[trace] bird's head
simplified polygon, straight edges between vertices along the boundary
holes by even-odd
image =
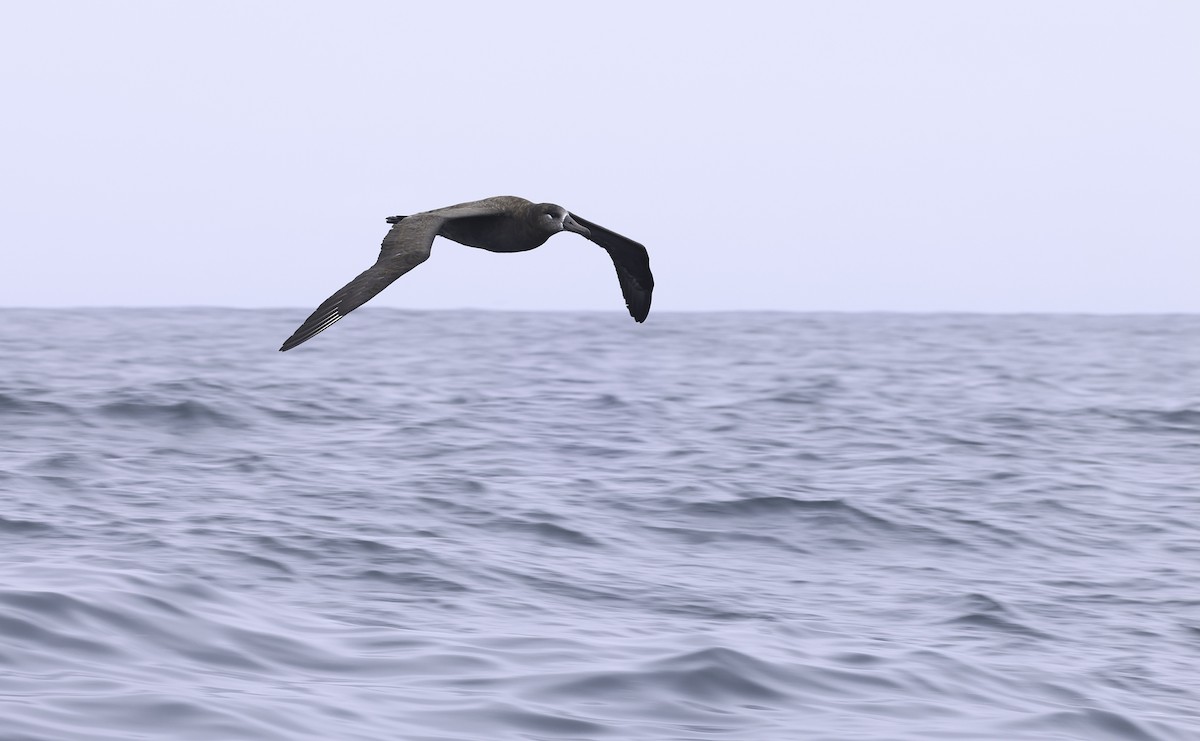
[[[536,227],[552,234],[562,231],[571,231],[590,238],[590,230],[577,223],[565,209],[555,204],[543,203],[535,206],[534,210]]]

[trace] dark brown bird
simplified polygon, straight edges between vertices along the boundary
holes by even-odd
[[[648,315],[654,283],[647,252],[643,245],[586,220],[555,204],[533,202],[514,196],[498,196],[406,216],[394,216],[387,219],[393,226],[383,240],[379,256],[375,263],[323,302],[283,344],[279,351],[286,351],[312,338],[373,297],[398,278],[427,259],[435,237],[439,235],[465,245],[495,252],[515,252],[533,250],[559,231],[576,232],[604,248],[612,259],[628,310],[636,322],[643,322]]]

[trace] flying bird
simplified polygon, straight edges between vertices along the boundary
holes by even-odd
[[[604,248],[612,259],[628,310],[636,322],[643,322],[648,315],[654,283],[647,252],[643,245],[580,217],[555,204],[533,202],[514,196],[498,196],[406,216],[394,216],[387,219],[393,226],[384,238],[376,262],[323,302],[281,346],[280,351],[286,351],[299,345],[331,326],[428,258],[435,236],[441,236],[465,245],[495,252],[516,252],[532,250],[562,230],[577,233]]]

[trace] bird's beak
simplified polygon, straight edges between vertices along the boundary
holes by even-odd
[[[563,221],[563,229],[567,231],[578,233],[587,238],[590,238],[590,231],[573,220],[573,218],[568,214]]]

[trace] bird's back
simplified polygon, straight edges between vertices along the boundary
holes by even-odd
[[[499,196],[434,210],[427,213],[452,215],[455,209],[482,207],[495,210],[492,214],[462,218],[448,218],[439,230],[439,235],[468,246],[495,252],[517,252],[533,249],[544,243],[552,233],[537,228],[530,210],[536,205],[526,199],[513,196]]]

